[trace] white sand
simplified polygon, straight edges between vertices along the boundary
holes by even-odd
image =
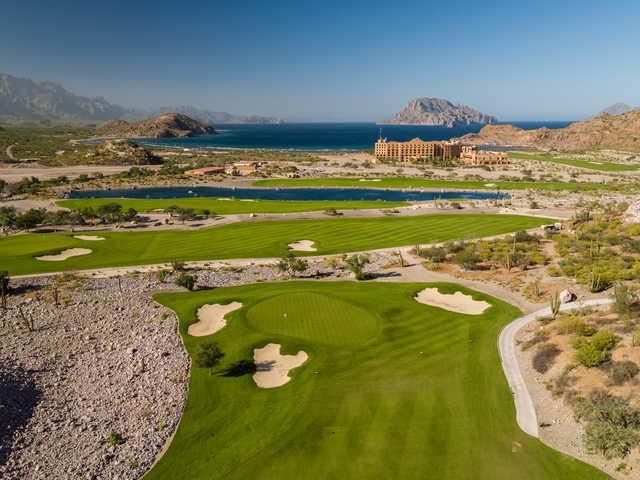
[[[191,324],[188,328],[189,335],[196,336],[205,336],[210,335],[220,330],[226,325],[226,321],[224,318],[227,314],[242,307],[242,304],[238,302],[233,302],[226,305],[216,304],[205,304],[198,309],[197,314],[198,322]]]
[[[75,235],[74,238],[85,241],[98,241],[105,240],[105,238],[103,237],[92,235]]]
[[[291,250],[298,251],[312,252],[318,250],[314,246],[314,242],[310,240],[301,240],[288,244],[288,248]]]
[[[359,181],[364,182],[379,182],[383,180],[378,178],[370,179],[366,179],[362,178],[364,179],[359,179]]]
[[[53,255],[47,255],[36,257],[37,260],[44,261],[63,261],[67,259],[72,257],[86,255],[92,253],[92,249],[80,248],[73,248],[64,250],[57,254]]]
[[[481,314],[492,305],[487,302],[474,300],[471,296],[458,291],[452,294],[443,294],[439,292],[437,288],[424,288],[414,299],[420,303],[433,306],[464,314],[477,315]]]
[[[253,376],[253,380],[259,388],[275,388],[288,383],[291,379],[288,375],[289,371],[302,365],[307,361],[308,356],[304,351],[300,351],[295,355],[280,355],[281,344],[270,343],[259,349],[254,349],[254,360],[257,370]]]

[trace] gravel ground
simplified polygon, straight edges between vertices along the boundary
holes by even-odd
[[[160,286],[147,281],[122,278],[122,294],[119,290],[117,279],[72,281],[66,288],[59,289],[59,306],[55,306],[52,291],[44,287],[48,280],[40,279],[23,286],[22,292],[9,296],[9,308],[0,327],[0,477],[8,480],[47,479],[132,479],[142,477],[177,426],[186,399],[189,362],[176,329],[176,315],[152,301],[150,292]],[[110,445],[106,440],[112,432],[118,432],[127,440],[121,445]],[[27,334],[22,314],[34,322],[34,331]]]

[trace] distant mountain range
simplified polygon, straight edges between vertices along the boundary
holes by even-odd
[[[610,106],[601,111],[600,114],[604,113],[615,116],[627,113],[638,108],[639,107],[633,107],[625,103],[617,103]]]
[[[38,122],[43,121],[85,123],[94,123],[114,119],[138,120],[163,114],[169,112],[181,113],[199,121],[211,124],[252,123],[263,123],[268,124],[283,123],[283,120],[274,117],[234,115],[226,112],[218,112],[187,106],[177,106],[138,110],[115,105],[100,97],[86,97],[75,95],[56,83],[48,81],[37,81],[27,78],[21,78],[6,74],[0,74],[0,121],[11,122],[33,121]]]
[[[391,119],[378,122],[380,124],[409,124],[454,127],[468,125],[479,125],[497,123],[497,118],[493,116],[485,114],[465,105],[456,105],[446,99],[432,98],[425,97],[416,99],[409,102],[405,108]]]

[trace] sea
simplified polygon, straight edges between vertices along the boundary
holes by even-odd
[[[373,123],[286,123],[270,125],[220,125],[216,127],[217,135],[187,138],[141,139],[136,141],[149,146],[154,146],[199,149],[205,148],[218,149],[266,149],[300,151],[357,151],[373,149],[374,142],[381,136],[390,140],[405,141],[418,137],[427,141],[448,139],[479,131],[481,126],[464,126],[451,128],[434,126],[408,125],[380,125]],[[527,122],[508,122],[524,129],[533,129],[542,127],[561,128],[570,125],[569,121],[531,121]]]

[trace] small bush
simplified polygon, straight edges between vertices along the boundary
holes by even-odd
[[[638,431],[640,427],[640,412],[629,405],[628,400],[615,396],[603,391],[595,391],[585,398],[578,399],[574,404],[575,415],[578,419],[587,423],[585,430],[584,441],[589,450],[602,453],[606,458],[625,457],[640,440],[640,435]]]
[[[433,248],[420,249],[420,256],[426,259],[436,263],[443,263],[446,259],[446,252],[444,248],[438,247],[431,247]]]
[[[617,343],[619,338],[607,330],[603,330],[596,333],[590,340],[579,339],[573,344],[577,351],[575,357],[576,361],[582,365],[589,368],[598,366],[610,359],[610,353]]]
[[[195,278],[191,275],[190,275],[182,271],[175,281],[175,285],[186,288],[191,291],[193,291],[195,287]]]
[[[107,443],[112,446],[118,446],[123,444],[126,442],[126,438],[122,436],[119,432],[115,431],[112,431],[108,437],[107,439]]]
[[[571,334],[576,334],[582,336],[593,336],[597,331],[596,327],[587,323],[583,318],[572,315],[567,315],[557,319],[557,324],[559,331],[566,335]]]
[[[546,342],[549,338],[549,334],[544,330],[540,330],[535,332],[534,336],[528,340],[522,343],[522,350],[527,350],[532,347],[540,343]]]
[[[211,368],[218,364],[224,356],[224,354],[217,343],[212,341],[208,341],[199,345],[198,350],[194,356],[194,360],[197,366],[201,368]]]
[[[607,374],[612,383],[616,385],[621,385],[635,377],[640,370],[634,362],[630,361],[611,361],[602,365],[601,367]]]
[[[476,268],[478,263],[482,260],[478,256],[474,251],[470,249],[466,249],[457,253],[454,257],[453,262],[458,265],[465,269],[470,270]]]
[[[539,347],[537,351],[533,357],[532,362],[534,369],[540,373],[546,373],[550,369],[554,362],[556,357],[561,353],[555,344],[544,344]]]

